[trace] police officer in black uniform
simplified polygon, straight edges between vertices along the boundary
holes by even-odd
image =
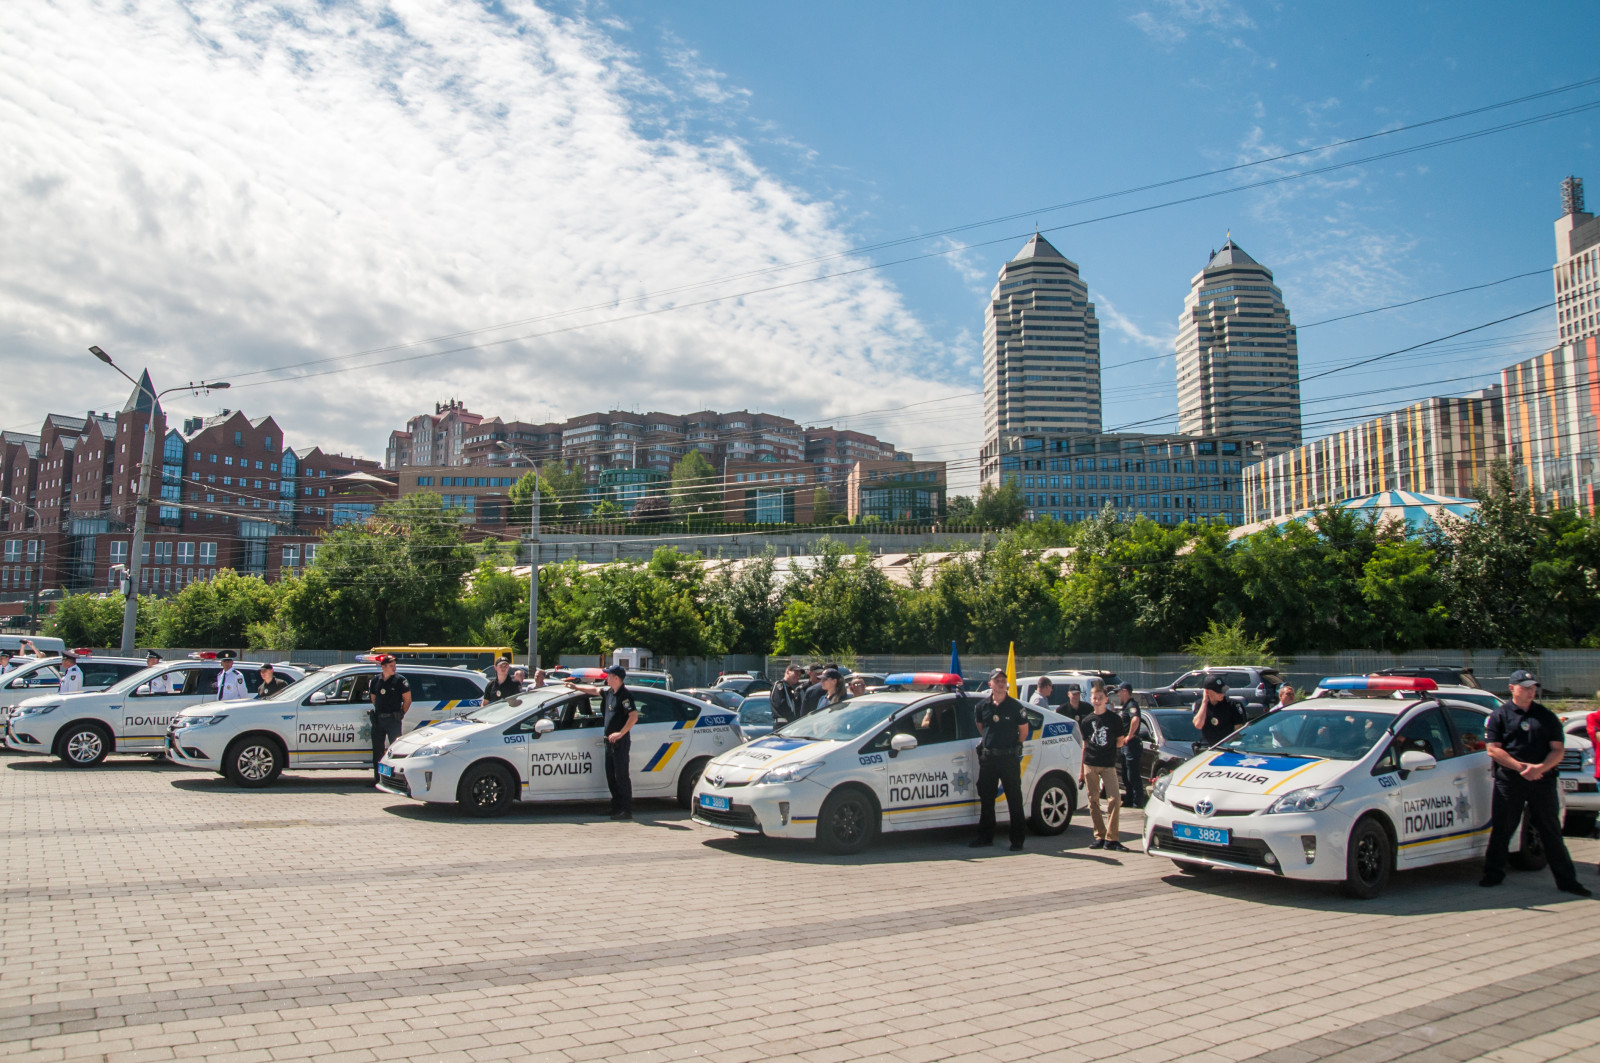
[[[1221,674],[1210,676],[1205,683],[1193,717],[1194,726],[1201,732],[1204,747],[1215,746],[1230,735],[1247,721],[1245,708],[1239,700],[1228,696],[1228,684]]]
[[[489,681],[483,696],[483,701],[485,705],[510,697],[522,691],[522,681],[511,672],[511,659],[505,655],[494,662],[494,675]]]
[[[1503,883],[1510,839],[1521,823],[1525,806],[1539,835],[1558,889],[1584,897],[1592,892],[1577,881],[1575,868],[1562,838],[1557,773],[1564,751],[1564,736],[1559,718],[1536,700],[1538,678],[1528,671],[1516,670],[1510,677],[1511,700],[1503,702],[1488,718],[1485,733],[1488,752],[1495,765],[1491,832],[1480,886],[1493,887]]]
[[[994,669],[989,676],[990,697],[976,703],[975,716],[980,735],[977,790],[980,806],[979,837],[969,844],[974,848],[992,846],[996,824],[994,805],[998,788],[1003,785],[1009,812],[1010,850],[1022,851],[1026,830],[1021,778],[1021,754],[1029,725],[1023,705],[1010,695],[1007,674],[1003,669]]]
[[[389,746],[400,737],[404,714],[409,708],[412,698],[409,684],[405,677],[397,673],[395,656],[385,655],[380,658],[380,674],[369,683],[367,696],[373,707],[369,712],[371,720],[372,758],[375,783],[378,778],[377,771],[379,762]]]
[[[618,663],[605,669],[606,688],[576,684],[568,680],[566,685],[576,690],[601,697],[605,720],[605,773],[612,800],[611,818],[615,820],[632,820],[631,801],[632,796],[630,766],[631,731],[639,717],[634,700],[625,685],[626,669]]]
[[[1120,751],[1120,761],[1123,773],[1126,796],[1124,803],[1127,807],[1137,809],[1144,808],[1146,801],[1143,774],[1143,750],[1146,731],[1138,703],[1131,683],[1124,681],[1115,689],[1118,702],[1117,709],[1124,725],[1124,734]]]
[[[803,683],[804,671],[798,664],[790,663],[786,668],[783,678],[773,685],[769,694],[769,700],[773,721],[772,725],[775,730],[802,716]]]
[[[276,675],[274,665],[270,662],[265,662],[260,667],[258,672],[259,680],[257,699],[267,699],[272,697],[289,685],[288,680]]]

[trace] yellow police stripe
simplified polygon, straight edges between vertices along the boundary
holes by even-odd
[[[1291,772],[1272,786],[1265,790],[1263,794],[1270,794],[1277,790],[1285,784],[1299,775],[1323,762],[1319,759],[1313,761],[1301,768]]]
[[[682,745],[681,741],[675,741],[669,744],[665,752],[650,770],[651,773],[660,772],[673,757],[678,749]]]
[[[1185,784],[1188,778],[1197,770],[1210,764],[1211,760],[1220,755],[1219,753],[1212,753],[1209,757],[1189,770],[1178,782],[1177,785],[1181,786]]]

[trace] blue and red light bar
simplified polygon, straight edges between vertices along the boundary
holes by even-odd
[[[897,686],[961,686],[963,681],[960,675],[952,673],[912,672],[914,673],[897,673],[887,676],[885,680],[886,685]]]
[[[1434,680],[1423,677],[1389,676],[1343,676],[1323,678],[1318,685],[1320,689],[1339,690],[1388,692],[1403,691],[1429,691],[1437,689],[1437,684]]]
[[[573,668],[566,670],[568,674],[567,678],[577,680],[599,680],[604,678],[606,674],[605,670],[598,668]]]

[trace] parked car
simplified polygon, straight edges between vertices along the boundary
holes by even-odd
[[[769,680],[747,673],[723,673],[715,685],[716,689],[731,691],[743,697],[748,697],[771,690],[772,684]]]
[[[773,729],[773,719],[769,695],[764,692],[743,699],[739,708],[738,727],[745,741],[752,741],[770,734]]]
[[[720,688],[687,688],[678,692],[723,709],[736,710],[740,707],[745,698],[734,691]]]
[[[1202,667],[1183,674],[1167,686],[1136,692],[1142,704],[1158,707],[1193,706],[1200,696],[1205,683],[1212,675],[1221,675],[1227,683],[1229,696],[1240,700],[1245,706],[1248,717],[1255,718],[1276,701],[1276,691],[1284,680],[1278,670],[1253,666]]]
[[[1429,665],[1427,666],[1402,666],[1378,670],[1368,674],[1376,676],[1427,678],[1432,680],[1441,687],[1466,687],[1481,690],[1480,684],[1476,681],[1473,668],[1461,666]]]
[[[1090,711],[1090,696],[1093,684],[1098,681],[1105,685],[1108,697],[1115,706],[1116,700],[1112,692],[1119,681],[1116,673],[1085,670],[1061,670],[1038,676],[1019,677],[1017,681],[1018,689],[1018,698],[1026,704],[1031,704],[1041,678],[1048,677],[1052,683],[1052,690],[1048,699],[1052,707],[1058,711],[1065,712],[1069,690],[1075,687],[1080,691],[1083,711]]]
[[[0,675],[0,725],[10,713],[13,706],[30,697],[57,692],[59,685],[61,657],[38,659]],[[83,691],[102,690],[123,678],[147,667],[144,659],[93,656],[81,653],[77,662],[83,675]]]
[[[1167,774],[1196,753],[1196,744],[1202,744],[1200,731],[1193,724],[1193,712],[1187,708],[1141,709],[1147,731],[1144,746],[1144,774],[1147,780],[1153,780]]]

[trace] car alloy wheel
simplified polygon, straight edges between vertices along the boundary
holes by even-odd
[[[270,775],[275,764],[275,753],[261,744],[250,744],[241,749],[235,757],[235,765],[240,776],[250,782],[261,782]]]
[[[496,773],[486,773],[477,780],[472,787],[471,792],[473,803],[479,807],[493,807],[504,800],[504,780]]]
[[[846,788],[831,795],[825,803],[818,820],[818,840],[827,851],[838,854],[851,854],[859,852],[870,843],[878,828],[877,811],[870,797],[856,788]]]
[[[1074,811],[1074,797],[1068,782],[1058,774],[1050,774],[1035,789],[1033,801],[1033,814],[1029,819],[1029,825],[1034,833],[1045,836],[1058,835],[1067,829]]]
[[[102,735],[96,728],[86,727],[71,734],[66,741],[65,748],[68,760],[76,765],[87,766],[95,764],[105,756],[105,743]]]

